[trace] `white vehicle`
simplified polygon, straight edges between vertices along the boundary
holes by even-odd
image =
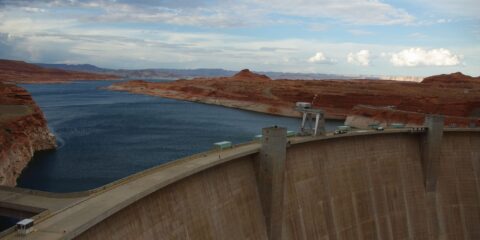
[[[17,232],[22,235],[26,235],[31,232],[33,231],[34,220],[32,219],[24,219],[16,223]]]

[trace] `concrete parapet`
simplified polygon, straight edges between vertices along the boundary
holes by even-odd
[[[277,127],[264,128],[263,133],[262,144],[258,161],[259,165],[258,172],[258,188],[265,220],[265,224],[267,229],[267,234],[269,239],[281,239],[283,220],[283,205],[284,189],[285,169],[287,134],[286,128]]]

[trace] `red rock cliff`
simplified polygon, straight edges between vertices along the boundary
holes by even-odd
[[[51,149],[56,148],[55,138],[48,129],[46,121],[40,109],[33,100],[30,94],[24,88],[9,84],[0,83],[0,185],[15,186],[17,178],[28,163],[32,157],[35,151]]]

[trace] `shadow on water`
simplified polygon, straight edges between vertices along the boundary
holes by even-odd
[[[100,186],[142,170],[183,157],[203,151],[209,150],[214,142],[226,140],[239,143],[251,140],[253,136],[260,133],[263,127],[276,125],[286,127],[290,130],[298,131],[300,119],[275,116],[217,106],[180,101],[155,97],[103,90],[101,88],[110,85],[112,82],[88,81],[69,84],[24,85],[42,109],[48,121],[49,127],[56,136],[60,147],[54,151],[36,153],[18,180],[18,186],[45,191],[60,192],[82,191]],[[342,121],[327,121],[327,129],[332,130],[335,126],[342,125]]]

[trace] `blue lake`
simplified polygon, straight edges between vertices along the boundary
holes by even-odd
[[[69,84],[23,84],[43,111],[47,119],[49,127],[56,136],[59,146],[56,150],[37,153],[17,181],[19,187],[55,192],[69,192],[86,190],[98,187],[142,170],[186,156],[211,149],[213,143],[226,140],[238,143],[249,141],[265,127],[276,125],[285,127],[296,132],[301,124],[299,119],[275,116],[216,106],[120,92],[115,92],[99,89],[113,83],[105,81],[83,81]],[[332,130],[335,126],[342,125],[342,121],[327,121],[327,130]]]

